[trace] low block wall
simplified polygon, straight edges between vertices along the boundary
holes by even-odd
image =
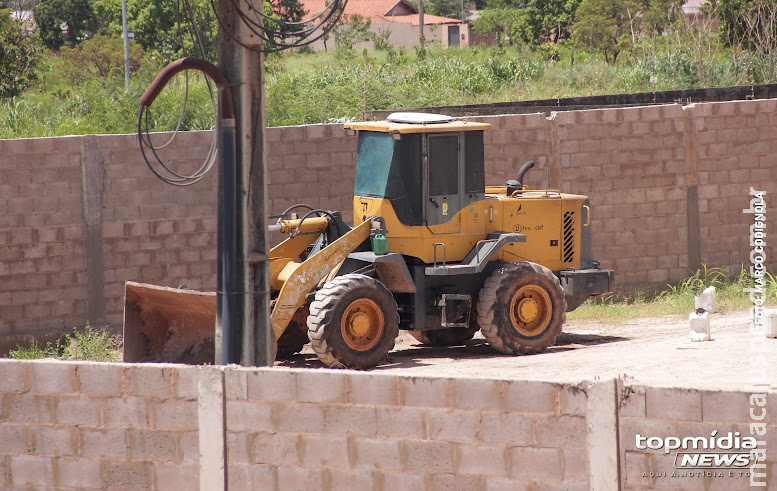
[[[777,190],[777,100],[764,100],[608,109],[481,117],[494,128],[486,136],[486,181],[495,185],[515,177],[520,164],[533,159],[539,166],[528,174],[528,185],[590,195],[592,205],[594,253],[604,267],[615,268],[618,287],[661,286],[678,281],[701,264],[738,270],[750,261],[749,229],[754,215],[741,213],[749,207],[751,186],[766,192],[767,217],[771,195]],[[90,322],[93,326],[121,323],[124,280],[214,291],[216,284],[216,172],[212,172],[197,185],[183,189],[166,185],[153,176],[142,159],[135,134],[78,137],[0,140],[0,165],[4,178],[0,193],[0,353],[32,334],[54,333]],[[346,135],[341,124],[270,128],[266,130],[269,209],[276,214],[296,202],[339,211],[351,221],[356,139]],[[194,172],[209,147],[212,135],[207,132],[183,133],[161,156],[179,171]],[[767,239],[767,267],[777,266],[777,246]],[[160,145],[168,137],[156,134]]]
[[[350,371],[287,369],[260,369],[0,360],[0,465],[0,487],[77,488],[209,489],[437,490],[594,489],[742,489],[750,480],[746,477],[672,477],[674,455],[635,448],[635,434],[651,437],[679,436],[708,437],[712,431],[749,433],[749,395],[744,392],[719,392],[632,386],[622,380],[557,384],[516,380],[410,377]],[[774,487],[777,465],[774,449],[777,426],[770,416],[765,436],[767,489]],[[777,396],[767,394],[766,414],[777,411]]]

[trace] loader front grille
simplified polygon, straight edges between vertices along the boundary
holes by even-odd
[[[563,262],[571,262],[575,260],[574,253],[574,217],[575,211],[569,211],[564,213],[563,224],[563,237],[562,244]]]

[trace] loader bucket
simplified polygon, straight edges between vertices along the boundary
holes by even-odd
[[[216,294],[137,283],[128,281],[125,286],[124,330],[124,343],[123,362],[163,362],[193,364],[215,364],[215,346]]]

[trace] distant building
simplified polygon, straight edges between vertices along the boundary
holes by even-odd
[[[411,4],[404,0],[348,0],[341,22],[355,14],[371,21],[371,32],[386,35],[389,44],[395,47],[411,47],[419,44],[420,34],[419,11]],[[424,36],[427,42],[439,42],[442,47],[469,46],[469,26],[456,19],[424,14]],[[307,13],[305,19],[311,18],[326,8],[327,0],[301,0]],[[310,46],[314,51],[322,51],[326,48],[323,40],[319,40]],[[355,48],[372,47],[372,42],[355,43]],[[326,44],[327,48],[335,46],[331,35]]]

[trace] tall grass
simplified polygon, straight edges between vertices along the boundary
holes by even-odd
[[[689,88],[723,86],[776,81],[770,60],[754,58],[750,53],[729,53],[719,50],[701,56],[677,43],[664,42],[660,48],[651,48],[613,65],[607,64],[599,54],[560,46],[558,59],[548,59],[542,50],[526,46],[432,49],[422,52],[392,48],[382,51],[271,54],[267,60],[266,108],[268,125],[275,126],[331,122],[359,118],[362,111],[555,98]],[[95,133],[132,133],[136,131],[139,97],[161,67],[149,64],[134,74],[129,90],[125,90],[122,72],[117,68],[106,78],[72,86],[58,70],[54,59],[44,66],[41,86],[16,98],[0,102],[0,138],[10,138]],[[209,95],[202,77],[192,75],[189,90],[189,100],[182,128],[186,130],[207,129],[214,124]],[[173,129],[177,122],[185,90],[184,78],[178,75],[152,106],[153,130]]]
[[[702,268],[676,284],[667,285],[663,291],[656,293],[649,293],[638,291],[628,295],[610,295],[600,299],[588,301],[566,316],[571,320],[592,320],[605,322],[647,317],[667,317],[680,318],[688,315],[694,308],[694,296],[698,295],[707,287],[714,286],[716,290],[718,312],[727,313],[747,310],[753,305],[749,295],[745,289],[754,287],[754,280],[743,267],[733,278],[725,268],[708,268],[705,264]],[[765,304],[771,306],[777,305],[777,276],[768,272],[765,283]]]

